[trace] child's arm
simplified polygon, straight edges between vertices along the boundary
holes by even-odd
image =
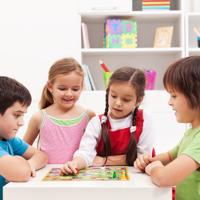
[[[80,157],[77,157],[75,158],[71,161],[70,161],[65,164],[64,165],[61,169],[61,173],[64,174],[68,174],[66,173],[73,174],[77,174],[79,169],[82,169],[87,167],[87,165],[85,161],[85,160]]]
[[[150,175],[152,180],[156,185],[161,186],[172,186],[176,185],[182,181],[194,171],[200,167],[200,164],[198,163],[190,157],[184,154],[183,154],[165,166],[159,161],[156,161],[149,164],[145,169],[146,173]]]
[[[28,127],[24,136],[23,139],[25,141],[29,144],[32,145],[37,137],[39,132],[39,128],[41,124],[42,119],[41,112],[38,112],[34,114],[31,118],[29,122]]]
[[[25,153],[23,155],[24,158],[27,159],[28,162],[31,168],[32,176],[35,176],[35,170],[37,170],[43,167],[47,164],[48,159],[47,155],[43,152],[42,152],[31,146],[29,146]]]
[[[151,158],[151,162],[156,161],[158,160],[162,162],[163,165],[165,165],[169,163],[173,160],[172,155],[171,157],[170,152],[165,152],[167,153],[162,153],[155,156],[156,157]]]
[[[0,158],[0,172],[1,176],[3,176],[6,180],[11,181],[19,182],[24,181],[28,181],[30,176],[31,176],[31,168],[29,164],[24,158],[20,156],[15,156],[5,155],[1,157]]]

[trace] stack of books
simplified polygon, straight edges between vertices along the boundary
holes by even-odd
[[[170,10],[170,0],[142,0],[142,10],[145,10],[143,11],[148,10]]]
[[[104,24],[104,48],[136,48],[137,46],[137,24],[135,20],[134,19],[130,19],[112,18],[107,18]]]

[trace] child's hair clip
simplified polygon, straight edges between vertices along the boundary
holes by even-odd
[[[136,131],[136,126],[131,126],[130,128],[130,132],[133,133]]]
[[[104,114],[101,119],[101,124],[105,123],[107,120],[107,118]]]

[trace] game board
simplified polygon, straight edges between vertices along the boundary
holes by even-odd
[[[109,167],[105,166],[107,167],[92,167],[82,170],[81,169],[77,175],[60,175],[61,170],[59,169],[61,168],[52,168],[48,173],[43,179],[43,181],[87,181],[120,181],[129,180],[128,169],[127,167],[121,166],[113,166]]]

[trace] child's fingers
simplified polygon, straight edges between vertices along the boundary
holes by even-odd
[[[69,174],[67,173],[72,174],[73,173],[72,169],[67,165],[69,164],[65,164],[61,169],[61,174]]]
[[[61,173],[64,174],[77,174],[78,172],[78,168],[77,170],[76,164],[75,164],[71,162],[70,162],[66,164],[65,164],[61,170]]]
[[[157,167],[163,167],[163,164],[159,161],[155,161],[151,163],[145,168],[145,172],[149,175],[151,174],[152,169],[156,168]]]
[[[141,168],[145,168],[148,163],[148,160],[147,163],[145,162],[144,155],[139,155],[137,160],[138,160],[139,165],[143,167]]]
[[[151,158],[153,157],[149,156],[151,155],[145,154],[143,156],[143,161],[147,164],[149,164],[151,162]]]
[[[138,170],[141,172],[143,172],[145,170],[141,170],[137,164],[137,161],[135,161],[133,166]]]
[[[36,171],[34,170],[32,170],[31,175],[33,177],[37,176],[36,175]]]
[[[145,168],[141,163],[139,159],[135,159],[137,160],[134,162],[134,167],[140,170],[140,171],[144,171]]]
[[[77,174],[78,172],[77,164],[73,162],[70,162],[68,166],[72,172],[73,174]]]

